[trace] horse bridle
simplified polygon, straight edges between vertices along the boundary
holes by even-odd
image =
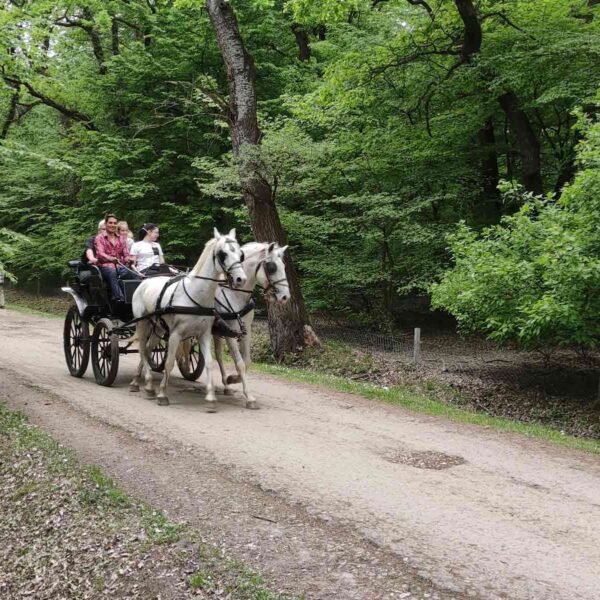
[[[263,288],[265,295],[269,293],[275,294],[279,291],[276,285],[286,282],[285,285],[289,288],[289,284],[286,276],[278,280],[273,281],[270,276],[275,274],[278,268],[274,260],[266,258],[263,258],[257,265],[255,275],[256,276],[262,265],[268,284],[267,286]]]
[[[243,262],[245,258],[244,252],[240,249],[240,260],[233,263],[228,267],[225,264],[225,260],[228,254],[222,249],[217,252],[213,252],[213,263],[216,267],[216,262],[217,262],[226,276],[228,284],[233,288],[233,281],[231,273],[232,270],[239,265],[239,267],[243,269]],[[238,243],[226,238],[225,242]]]

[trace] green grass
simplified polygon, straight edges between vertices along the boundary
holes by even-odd
[[[155,544],[171,544],[179,541],[184,528],[183,525],[169,521],[164,513],[149,506],[144,506],[141,515],[141,519],[148,536],[148,542]]]
[[[50,312],[31,307],[17,302],[9,302],[6,304],[6,308],[18,312],[30,314],[37,316],[45,317],[55,319],[63,319],[66,313],[66,309],[63,313],[54,312]]]
[[[45,317],[58,318],[63,318],[71,302],[71,297],[65,293],[60,296],[39,296],[32,294],[13,288],[7,288],[5,292],[7,304],[7,308],[18,311]]]
[[[401,406],[412,411],[445,418],[457,422],[466,423],[515,433],[600,455],[600,440],[579,438],[561,433],[555,429],[537,423],[525,423],[488,415],[484,413],[466,410],[426,396],[404,387],[397,386],[385,388],[366,383],[356,382],[344,378],[296,368],[262,363],[253,363],[252,369],[293,381],[326,387],[331,389],[385,402],[391,404]]]
[[[201,558],[208,568],[197,570],[189,577],[188,582],[191,588],[195,590],[201,589],[210,593],[216,591],[223,570],[236,575],[230,578],[226,586],[222,586],[223,591],[231,598],[247,598],[251,600],[285,600],[282,596],[269,590],[261,577],[248,569],[243,563],[231,559],[223,561],[218,552],[204,553]]]
[[[96,508],[100,506],[106,509],[114,508],[127,507],[131,506],[130,502],[126,494],[118,488],[112,479],[108,477],[97,466],[91,466],[86,468],[85,479],[80,494],[80,500],[82,504],[88,508]]]

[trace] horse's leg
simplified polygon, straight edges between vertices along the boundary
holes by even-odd
[[[251,326],[253,319],[246,315],[243,319],[246,331],[246,333],[237,343],[245,364],[245,372],[247,372],[251,362],[250,353],[251,331]],[[239,372],[235,375],[230,375],[227,380],[229,384],[240,383],[241,381],[241,376]]]
[[[234,345],[239,355],[239,346],[237,341],[227,337],[226,341],[231,355],[234,361],[236,368],[237,373],[227,376],[227,384],[236,384],[242,382],[241,374],[237,366],[237,360],[234,356],[232,348]]]
[[[169,405],[169,400],[167,394],[167,388],[171,372],[174,366],[181,339],[180,333],[176,329],[170,333],[166,360],[165,361],[163,377],[160,383],[157,396],[157,401],[158,405],[163,406]]]
[[[223,387],[223,393],[228,394],[232,393],[228,386],[228,379],[225,368],[223,356],[223,339],[218,336],[213,336],[213,339],[215,351],[215,356],[220,369],[222,379]]]
[[[149,355],[153,347],[153,343],[155,343],[156,337],[150,332],[150,325],[148,325],[148,333],[143,342],[140,339],[140,345],[139,350],[143,364],[143,370],[145,382],[144,389],[147,397],[153,398],[156,394],[154,387],[154,380],[149,360]]]
[[[201,337],[199,341],[205,363],[204,371],[206,372],[207,388],[205,400],[209,405],[208,412],[217,412],[217,405],[214,385],[212,377],[212,360],[211,341],[212,337],[210,325]]]
[[[246,379],[246,369],[245,362],[240,351],[238,341],[234,339],[228,338],[227,341],[230,352],[235,364],[238,376],[242,384],[244,394],[246,401],[246,408],[253,409],[258,409],[259,407],[254,397],[250,393],[249,395]]]
[[[130,391],[134,392],[138,392],[141,378],[144,371],[144,364],[142,347],[144,349],[148,336],[148,330],[149,332],[148,324],[144,321],[139,321],[136,327],[136,337],[138,342],[139,360],[135,375],[129,386]]]
[[[251,335],[253,318],[246,321],[244,321],[246,328],[246,334],[242,337],[240,341],[241,351],[242,356],[244,360],[246,372],[247,372],[250,366],[251,362]]]

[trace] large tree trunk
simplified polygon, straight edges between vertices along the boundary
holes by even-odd
[[[497,99],[509,120],[521,150],[523,174],[523,183],[526,189],[536,194],[542,194],[542,183],[540,159],[540,145],[526,113],[520,108],[518,99],[514,91],[510,90]],[[477,11],[472,0],[453,0],[463,23],[463,41],[461,49],[461,59],[466,63],[470,62],[473,55],[479,53],[482,42],[482,30]]]
[[[257,241],[276,241],[283,246],[287,241],[275,204],[271,187],[257,173],[251,157],[244,157],[244,147],[260,145],[261,133],[258,125],[255,83],[256,72],[253,59],[244,46],[233,9],[227,0],[206,0],[207,10],[216,33],[217,40],[226,68],[230,93],[228,119],[234,154],[239,158],[243,197],[248,209],[252,228]],[[285,263],[292,296],[284,307],[269,305],[268,313],[272,347],[277,358],[281,360],[286,353],[296,352],[308,344],[319,343],[311,327],[293,262],[288,252]]]
[[[526,114],[520,107],[516,94],[510,91],[499,97],[499,102],[507,116],[520,147],[522,160],[523,183],[527,191],[533,192],[535,194],[542,194],[543,190],[541,173],[540,154],[540,145],[536,135]]]

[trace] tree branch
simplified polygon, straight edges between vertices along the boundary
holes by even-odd
[[[420,6],[427,11],[429,17],[432,21],[435,19],[435,15],[433,10],[429,4],[424,0],[407,0],[411,5],[416,6]]]
[[[74,120],[81,122],[86,129],[93,131],[99,131],[93,123],[90,117],[74,109],[69,108],[37,90],[29,83],[8,75],[3,75],[3,79],[10,85],[14,87],[25,87],[30,95],[40,100],[43,104],[56,110],[65,116]]]
[[[107,70],[106,68],[104,52],[100,36],[93,25],[94,22],[93,15],[89,9],[85,8],[82,12],[82,16],[84,20],[80,19],[73,19],[65,14],[59,19],[54,22],[61,27],[76,27],[85,31],[88,35],[91,42],[94,55],[98,64],[98,69],[101,74],[106,74]]]
[[[481,16],[481,23],[486,19],[494,17],[498,17],[507,25],[522,33],[531,39],[537,42],[537,38],[511,21],[504,13],[500,12],[490,12],[492,13],[487,13]]]

